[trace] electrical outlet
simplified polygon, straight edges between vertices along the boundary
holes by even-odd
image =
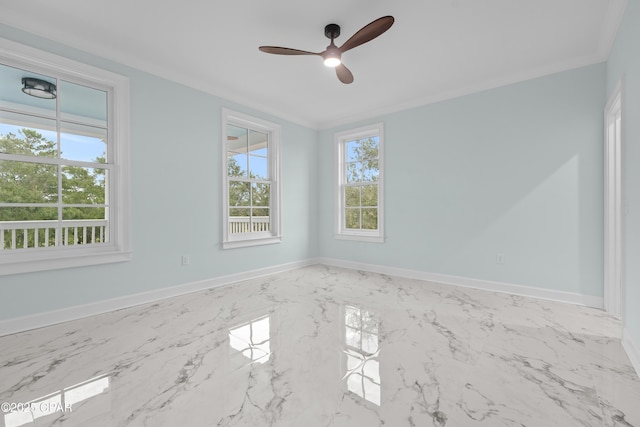
[[[504,264],[504,254],[500,253],[499,252],[496,256],[496,263],[499,264]]]
[[[186,266],[190,264],[190,260],[189,255],[182,255],[181,260],[181,264],[182,266]]]

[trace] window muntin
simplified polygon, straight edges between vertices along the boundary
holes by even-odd
[[[223,247],[227,248],[260,244],[279,242],[279,188],[278,153],[280,126],[239,113],[223,110],[224,180],[224,215]]]
[[[383,142],[382,123],[373,126],[340,133],[336,135],[338,162],[338,194],[337,237],[373,241],[382,241],[383,236],[382,207],[382,146]]]
[[[0,46],[0,263],[4,274],[129,260],[127,191],[128,181],[128,79],[115,74],[7,41],[1,40]],[[35,77],[56,85],[56,99],[43,99],[27,95],[20,90],[22,77]]]

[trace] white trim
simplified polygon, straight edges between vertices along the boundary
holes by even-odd
[[[384,229],[384,147],[385,143],[384,128],[384,124],[380,122],[374,124],[335,133],[334,140],[334,164],[337,170],[334,174],[334,209],[335,239],[379,243],[384,243],[385,238]],[[343,197],[342,184],[346,181],[344,165],[345,149],[345,143],[354,140],[374,136],[378,136],[378,179],[375,183],[378,187],[378,230],[349,230],[344,227],[344,206],[345,202]]]
[[[375,236],[363,234],[359,234],[355,232],[350,233],[337,233],[334,235],[335,239],[342,240],[358,241],[363,242],[384,243],[385,239],[384,236],[380,236],[376,235]]]
[[[604,109],[604,143],[603,147],[604,167],[604,299],[606,311],[616,316],[623,317],[624,285],[624,204],[625,200],[624,191],[624,117],[623,98],[624,80],[620,79],[612,93]]]
[[[221,169],[222,179],[222,248],[227,249],[278,243],[281,241],[282,228],[281,215],[281,143],[282,130],[280,125],[253,116],[228,109],[222,107],[221,116],[221,153],[222,165]],[[248,233],[229,236],[229,227],[228,173],[227,162],[227,128],[228,124],[260,131],[269,134],[268,163],[271,193],[269,211],[271,228],[269,233]]]
[[[105,313],[145,304],[200,291],[230,285],[242,281],[279,273],[311,265],[318,264],[316,259],[308,259],[278,265],[219,277],[135,294],[47,312],[0,321],[0,336],[12,334]]]
[[[372,272],[406,278],[435,282],[450,285],[556,301],[599,308],[603,308],[603,299],[599,297],[525,286],[413,270],[341,260],[332,258],[318,257],[228,275],[110,299],[22,317],[0,320],[0,336],[8,335],[123,309],[200,291],[234,284],[238,282],[319,264]],[[640,347],[632,341],[629,335],[623,331],[623,343],[631,360],[640,362]],[[633,362],[637,371],[640,363]]]
[[[640,377],[640,343],[636,342],[633,338],[629,332],[627,328],[623,328],[622,335],[622,344],[629,358],[631,363],[637,373]]]
[[[35,260],[32,258],[19,261],[12,261],[11,263],[1,264],[0,276],[39,271],[44,271],[71,268],[130,261],[132,258],[132,251],[106,251],[102,253],[88,253],[79,251],[75,253],[72,249],[69,253],[60,253],[63,251],[58,251],[59,256],[53,257],[50,252],[38,251],[42,259]]]
[[[280,243],[282,239],[281,236],[271,236],[273,237],[259,238],[252,238],[240,240],[228,241],[223,241],[222,244],[223,249],[229,249],[245,247],[253,246],[266,245]]]
[[[542,288],[457,276],[379,265],[348,261],[332,258],[320,257],[317,261],[322,264],[377,273],[406,278],[415,279],[462,287],[478,289],[492,292],[496,292],[574,304],[602,309],[604,298],[600,297]]]
[[[65,248],[61,250],[35,251],[27,253],[5,253],[0,258],[0,275],[21,273],[126,261],[131,260],[130,217],[130,89],[129,78],[109,71],[5,39],[0,37],[0,56],[4,63],[31,71],[48,75],[54,75],[70,81],[106,91],[108,95],[108,133],[114,138],[108,148],[111,161],[105,168],[110,169],[109,196],[112,213],[117,219],[111,220],[109,225],[110,235],[109,243],[96,248]],[[66,164],[74,162],[65,161]]]

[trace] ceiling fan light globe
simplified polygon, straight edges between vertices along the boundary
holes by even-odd
[[[325,66],[334,68],[341,64],[341,62],[340,58],[336,57],[328,57],[324,59],[324,64]]]

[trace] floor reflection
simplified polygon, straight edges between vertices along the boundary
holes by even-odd
[[[59,391],[31,400],[16,411],[4,414],[4,427],[18,427],[33,424],[41,425],[41,418],[49,416],[59,416],[63,413],[70,414],[77,410],[81,402],[86,402],[90,409],[82,411],[82,416],[88,419],[110,411],[110,399],[93,399],[97,397],[105,397],[110,388],[110,376],[103,375],[63,389]]]
[[[381,385],[379,355],[378,320],[370,311],[354,306],[346,305],[344,309],[345,341],[346,348],[344,352],[346,359],[346,372],[343,378],[346,382],[347,390],[367,401],[379,406],[381,401]]]
[[[270,316],[266,315],[258,318],[229,330],[229,340],[231,348],[239,352],[253,363],[259,363],[263,364],[269,361],[271,355],[270,342]]]

